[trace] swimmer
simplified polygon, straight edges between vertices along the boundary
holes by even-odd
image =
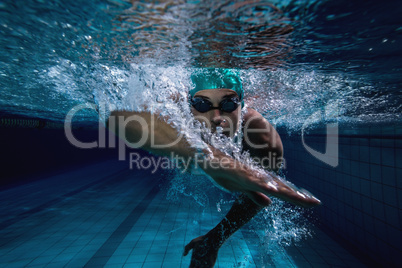
[[[207,233],[194,239],[185,246],[184,257],[192,250],[192,254],[190,267],[214,267],[219,249],[229,237],[249,221],[260,211],[271,203],[270,195],[303,207],[310,207],[319,205],[320,201],[306,191],[300,190],[279,179],[273,172],[263,172],[249,165],[242,163],[209,144],[202,152],[205,156],[204,162],[200,167],[221,187],[231,192],[237,192],[241,193],[223,220]],[[253,159],[272,158],[267,162],[260,162],[266,170],[274,172],[278,170],[283,156],[283,147],[279,135],[274,128],[260,113],[250,108],[244,108],[242,117],[242,109],[244,105],[244,93],[241,81],[237,73],[227,69],[212,69],[206,68],[193,73],[191,77],[194,86],[189,90],[189,103],[194,117],[213,132],[220,130],[225,136],[235,139],[241,137],[242,149],[248,152]],[[161,118],[156,115],[146,112],[112,111],[111,117],[123,116],[125,119],[133,115],[142,117],[149,127],[154,121],[153,138],[156,144],[173,144],[166,148],[152,148],[150,138],[151,131],[137,120],[128,122],[125,126],[124,137],[129,141],[137,141],[147,135],[147,140],[141,148],[160,155],[169,155],[173,153],[187,159],[193,159],[199,152],[184,138],[176,142],[179,135],[177,130],[168,123],[168,118]],[[116,131],[120,128],[116,126]],[[238,135],[239,131],[243,135]]]

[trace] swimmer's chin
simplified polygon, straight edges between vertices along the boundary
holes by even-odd
[[[230,134],[234,134],[229,131],[219,131],[219,133],[229,138],[232,137],[234,136]],[[214,134],[218,133],[217,129],[213,129],[210,131]]]

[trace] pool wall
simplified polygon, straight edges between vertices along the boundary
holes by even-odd
[[[285,149],[286,166],[285,173],[290,181],[309,190],[322,200],[323,205],[312,210],[322,229],[343,245],[361,257],[361,261],[371,266],[375,263],[385,266],[396,266],[400,264],[401,243],[402,171],[402,127],[397,125],[390,126],[339,127],[339,163],[337,167],[333,167],[312,156],[305,148],[300,135],[288,135],[285,129],[279,129]],[[106,159],[117,159],[117,150],[105,148],[85,149],[76,148],[67,141],[63,129],[51,129],[1,128],[2,158],[1,186],[5,187],[28,182],[47,176],[49,172],[61,172],[65,169],[72,169],[79,165],[85,165]],[[325,152],[326,136],[326,128],[319,128],[305,134],[305,144],[318,151]],[[94,141],[97,137],[97,130],[73,130],[82,141]]]
[[[301,135],[287,135],[285,131],[280,131],[285,149],[286,169],[285,173],[290,181],[309,190],[324,202],[321,207],[315,209],[314,213],[319,221],[322,228],[330,233],[343,244],[358,253],[366,264],[372,265],[376,262],[388,266],[398,266],[401,262],[402,243],[401,239],[402,175],[402,127],[395,124],[384,126],[339,126],[339,163],[337,167],[333,167],[317,159],[308,152],[303,144]],[[305,144],[317,151],[324,153],[326,148],[326,128],[322,127],[305,134]]]
[[[43,128],[20,126],[18,127],[0,127],[1,138],[0,141],[1,150],[0,159],[1,164],[0,181],[0,188],[7,188],[22,184],[27,183],[63,172],[67,170],[94,163],[107,159],[117,159],[117,153],[111,149],[107,148],[102,148],[84,149],[78,148],[71,144],[67,139],[63,128]],[[74,129],[73,133],[77,139],[83,142],[92,142],[98,140],[98,129]]]

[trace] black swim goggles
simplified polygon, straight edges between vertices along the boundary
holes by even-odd
[[[213,107],[212,103],[208,100],[200,97],[195,97],[190,100],[190,103],[197,111],[201,113],[205,113],[209,111],[214,109],[218,109],[223,112],[230,113],[236,110],[240,104],[240,101],[238,97],[227,98],[223,100],[219,103],[219,107]]]

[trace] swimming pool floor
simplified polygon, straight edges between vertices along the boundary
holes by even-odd
[[[0,230],[0,267],[188,267],[191,256],[182,257],[184,246],[192,239],[205,233],[219,222],[221,215],[212,212],[217,209],[215,203],[208,208],[195,207],[186,202],[174,203],[168,201],[160,187],[157,175],[151,176],[130,170],[124,162],[107,161],[61,174],[0,192],[1,215]],[[313,227],[314,236],[293,246],[278,249],[273,255],[267,254],[261,248],[258,236],[244,228],[231,237],[220,250],[216,267],[365,267],[362,263],[319,229]]]

